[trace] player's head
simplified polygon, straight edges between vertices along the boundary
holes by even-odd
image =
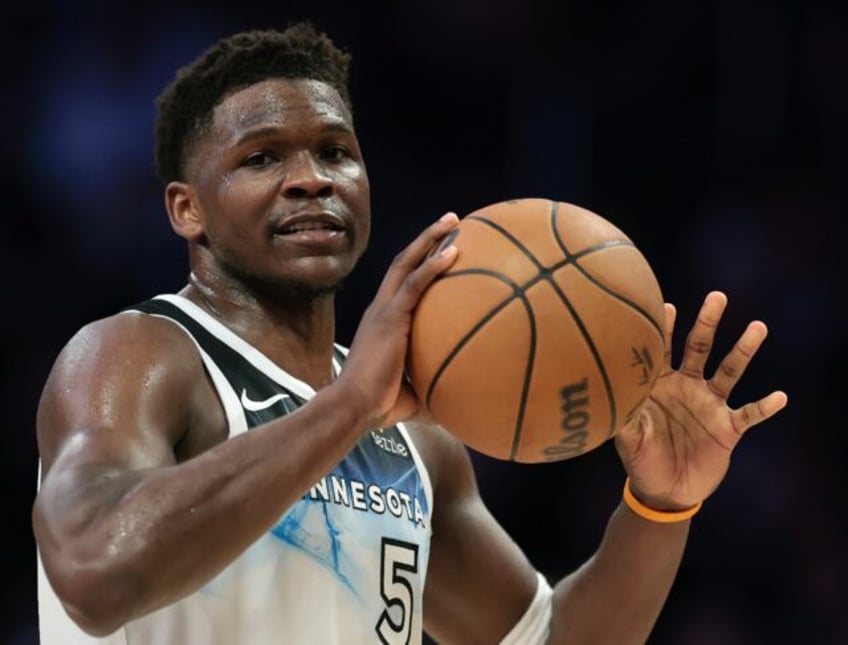
[[[157,99],[156,160],[173,229],[188,241],[192,274],[197,277],[279,297],[320,296],[334,291],[352,270],[367,245],[370,232],[370,188],[364,161],[354,129],[348,83],[349,56],[308,23],[299,23],[283,31],[248,31],[221,40],[184,68]]]
[[[289,26],[285,31],[257,30],[238,33],[220,40],[189,64],[179,69],[174,79],[156,99],[155,154],[157,173],[164,184],[173,181],[185,181],[185,165],[194,145],[210,125],[214,108],[227,96],[240,89],[261,81],[274,78],[315,80],[326,83],[336,90],[352,114],[352,106],[348,86],[350,55],[338,48],[327,35],[320,32],[306,21]]]

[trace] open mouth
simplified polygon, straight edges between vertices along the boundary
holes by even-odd
[[[325,218],[319,219],[305,219],[298,221],[293,221],[278,228],[273,233],[273,239],[282,242],[322,249],[326,251],[337,247],[335,246],[345,239],[346,229],[341,223]]]
[[[293,223],[274,232],[274,235],[292,235],[318,233],[340,233],[344,231],[343,227],[337,224],[331,222],[317,221],[305,221]]]

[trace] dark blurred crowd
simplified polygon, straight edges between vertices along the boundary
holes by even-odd
[[[7,492],[4,580],[0,610],[0,643],[36,644],[35,549],[28,517],[36,486],[35,410],[42,385],[58,351],[79,326],[151,295],[181,288],[188,272],[184,246],[169,228],[152,162],[154,98],[176,69],[213,41],[236,29],[284,26],[290,20],[308,17],[353,53],[352,84],[356,123],[372,182],[374,228],[371,249],[339,297],[339,340],[347,344],[391,257],[424,226],[448,209],[462,214],[507,197],[544,197],[577,203],[614,220],[637,244],[653,264],[666,298],[679,308],[679,330],[687,330],[705,293],[724,289],[730,301],[716,351],[721,356],[752,318],[770,326],[770,337],[733,397],[745,401],[782,388],[790,395],[788,409],[744,438],[725,482],[696,517],[683,567],[650,643],[666,645],[848,644],[848,615],[843,609],[848,573],[848,525],[842,474],[846,432],[837,414],[844,397],[836,385],[846,361],[846,278],[841,221],[845,212],[848,123],[848,5],[816,1],[712,0],[705,2],[607,2],[536,0],[406,0],[402,2],[243,2],[220,6],[177,2],[17,4],[4,10],[0,47],[5,48],[2,112],[0,243],[3,324],[0,399],[7,429],[0,483]],[[620,498],[623,475],[610,443],[583,457],[550,465],[515,465],[474,455],[483,494],[490,507],[541,570],[555,579],[577,566],[595,549],[609,514]]]

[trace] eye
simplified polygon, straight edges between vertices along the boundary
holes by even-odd
[[[351,157],[352,156],[349,150],[344,146],[335,144],[323,148],[321,152],[321,158],[327,161],[342,161]]]
[[[267,151],[257,151],[247,156],[241,165],[245,167],[262,168],[268,166],[277,160],[276,157]]]

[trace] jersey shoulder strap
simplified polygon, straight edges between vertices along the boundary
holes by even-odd
[[[274,376],[255,364],[240,350],[224,340],[225,336],[212,330],[209,326],[179,306],[162,297],[156,297],[128,307],[122,311],[140,312],[169,319],[179,325],[194,341],[204,356],[204,362],[212,362],[228,382],[244,410],[247,427],[254,427],[297,409],[305,402],[307,393],[288,387],[279,374]],[[340,364],[344,359],[344,353],[336,346],[335,357]],[[292,382],[294,377],[288,377]]]

